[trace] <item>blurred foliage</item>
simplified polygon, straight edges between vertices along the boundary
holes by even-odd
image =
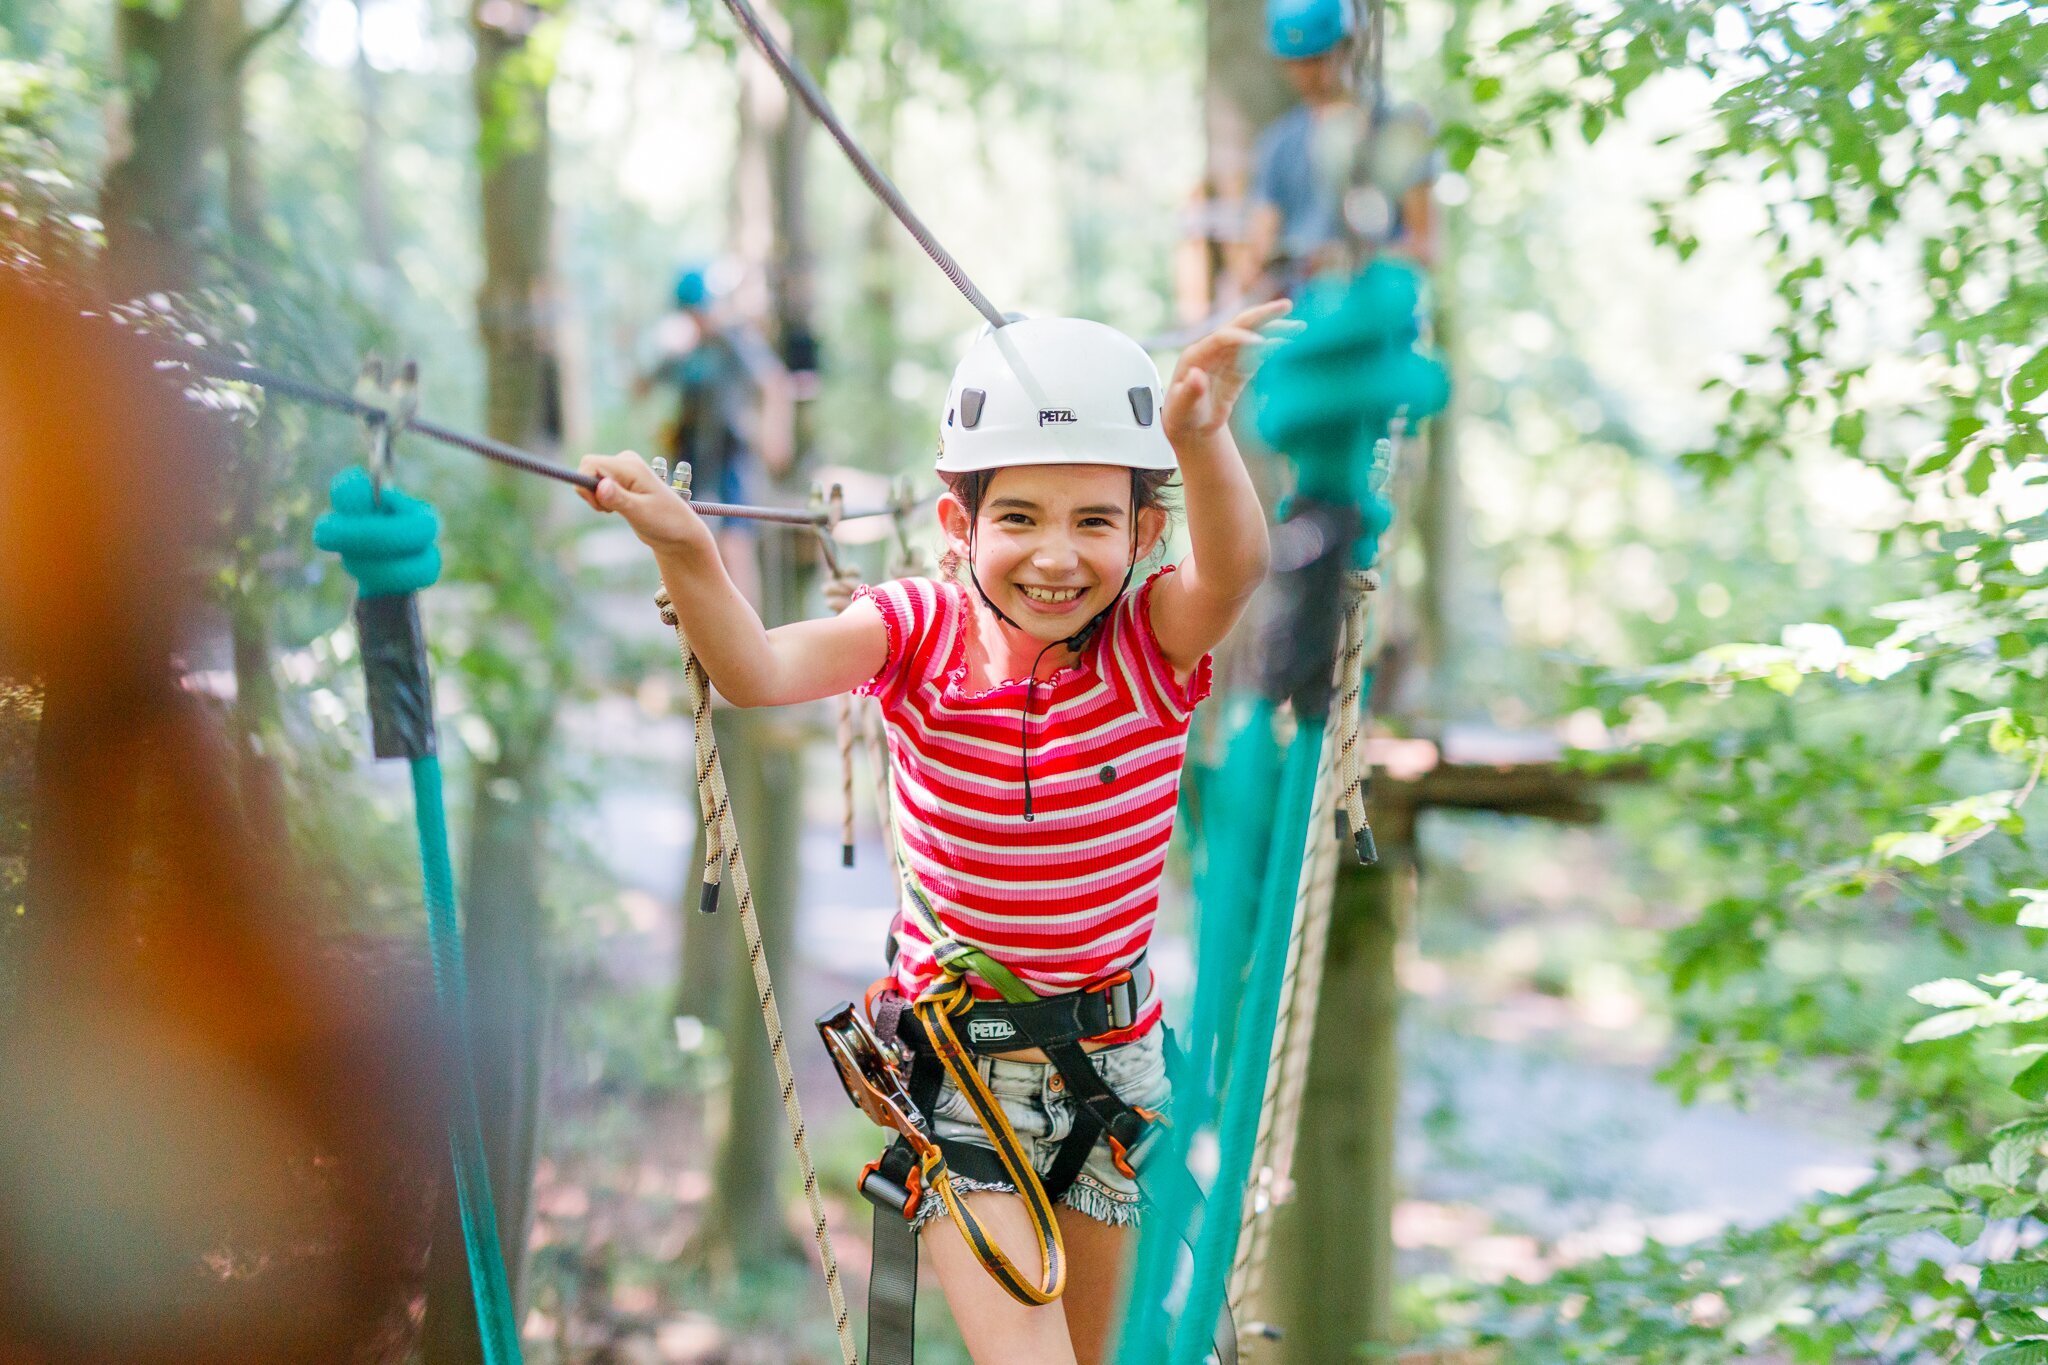
[[[1500,28],[1453,60],[1474,116],[1447,130],[1453,167],[1613,136],[1673,85],[1698,94],[1708,117],[1665,138],[1691,161],[1691,174],[1653,205],[1651,236],[1684,261],[1696,253],[1728,186],[1756,207],[1774,318],[1767,336],[1706,386],[1720,409],[1710,436],[1685,457],[1702,522],[1737,515],[1758,490],[1791,496],[1819,468],[1846,490],[1871,477],[1888,489],[1864,561],[1815,586],[1809,614],[1779,618],[1775,641],[1749,642],[1698,623],[1685,654],[1653,653],[1595,673],[1573,694],[1669,792],[1696,915],[1667,935],[1663,954],[1684,1044],[1668,1075],[1684,1095],[1739,1091],[1756,1075],[1825,1059],[1881,1104],[1906,1160],[1854,1195],[1700,1245],[1587,1262],[1548,1281],[1478,1293],[1469,1330],[1521,1360],[1705,1361],[1765,1351],[1797,1358],[2048,1360],[2048,1263],[2039,1259],[2048,1010],[2039,982],[2007,967],[2041,948],[2040,843],[2027,814],[2048,758],[2048,648],[2038,576],[2048,559],[2048,403],[2048,83],[2048,25],[2038,7],[2016,4],[1751,5],[1629,1],[1492,14]],[[1914,988],[1899,966],[1944,974]]]

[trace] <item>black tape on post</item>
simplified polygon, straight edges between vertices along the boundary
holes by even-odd
[[[437,751],[431,679],[416,594],[408,593],[357,599],[356,616],[362,651],[376,757],[417,759]]]

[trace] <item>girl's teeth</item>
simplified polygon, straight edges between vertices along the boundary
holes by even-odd
[[[1038,601],[1055,604],[1071,601],[1081,595],[1081,589],[1063,590],[1049,590],[1026,587],[1021,590],[1026,596]]]

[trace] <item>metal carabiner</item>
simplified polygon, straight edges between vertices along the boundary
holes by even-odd
[[[355,401],[375,411],[363,415],[369,431],[370,447],[368,462],[374,502],[381,503],[381,492],[395,468],[394,449],[396,437],[412,422],[418,411],[418,363],[411,358],[402,362],[396,374],[387,382],[382,360],[373,354],[365,358],[352,393]]]

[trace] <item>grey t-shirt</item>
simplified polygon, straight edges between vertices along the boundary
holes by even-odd
[[[1350,177],[1349,157],[1360,109],[1346,105],[1330,106],[1321,114],[1300,103],[1266,128],[1256,143],[1252,195],[1254,203],[1272,205],[1280,213],[1281,227],[1277,249],[1288,257],[1305,258],[1345,237],[1340,196]],[[1410,189],[1433,180],[1438,171],[1433,129],[1427,113],[1417,105],[1382,105],[1376,163],[1369,176],[1388,198],[1393,217],[1390,235],[1398,237],[1404,229],[1400,202]]]

